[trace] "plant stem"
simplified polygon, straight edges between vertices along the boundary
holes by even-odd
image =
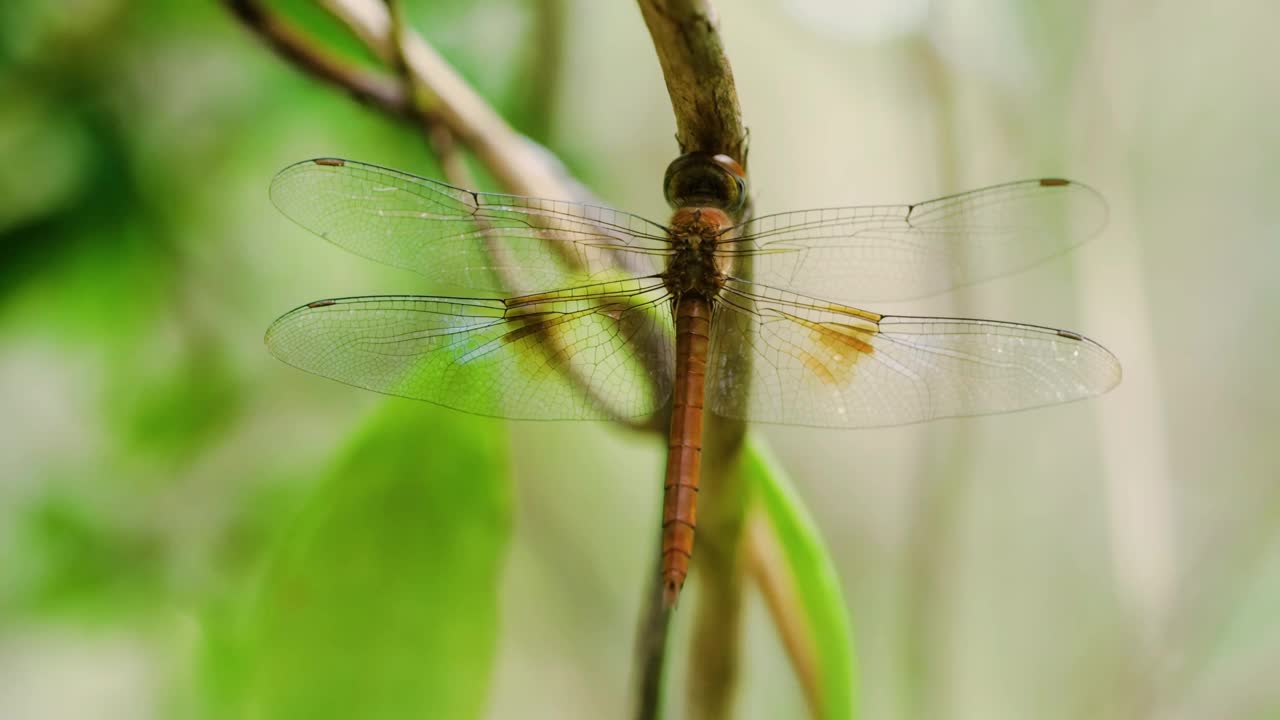
[[[682,153],[697,151],[728,154],[746,168],[746,136],[732,72],[720,38],[716,14],[710,0],[639,0],[639,5],[655,46],[675,115],[677,128],[676,136]]]
[[[687,703],[690,717],[696,720],[720,720],[731,717],[740,663],[741,625],[745,581],[743,548],[748,486],[739,470],[745,441],[745,423],[713,416],[706,424],[705,432],[703,487],[706,501],[700,506],[697,548],[693,560],[698,580],[698,604],[692,631]]]
[[[745,439],[745,423],[707,415],[704,434],[702,487],[697,546],[693,559],[699,583],[699,602],[693,628],[688,703],[693,720],[718,720],[730,715],[738,671],[743,580],[741,549],[746,505],[745,489],[737,470]],[[660,63],[676,121],[676,136],[681,153],[700,152],[729,155],[746,169],[746,136],[732,72],[720,38],[716,15],[710,0],[637,0]],[[750,373],[750,356],[741,354],[727,359],[742,377]],[[652,702],[652,698],[640,697],[641,708]],[[640,645],[641,652],[652,646]]]
[[[257,0],[224,0],[224,4],[243,23],[254,30],[277,52],[287,60],[317,78],[344,89],[360,102],[382,110],[396,117],[405,117],[410,111],[409,101],[399,82],[393,78],[364,71],[330,54]]]
[[[646,597],[636,638],[636,692],[637,702],[634,717],[638,720],[656,720],[661,716],[666,649],[672,610],[663,600],[664,588],[660,573],[662,562],[660,531],[656,536],[654,562],[650,576],[659,580],[651,582]]]

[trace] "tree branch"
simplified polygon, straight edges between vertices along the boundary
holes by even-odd
[[[458,144],[471,149],[509,191],[537,197],[569,197],[590,201],[590,193],[568,175],[553,154],[514,130],[418,35],[398,21],[398,5],[380,0],[324,0],[324,6],[376,55],[395,70],[400,80],[394,87],[394,102],[379,102],[374,105],[398,117],[416,123],[438,153],[448,181],[463,188],[475,186],[459,153],[452,151]],[[228,7],[252,29],[268,39],[272,47],[319,78],[355,93],[362,87],[354,73],[320,72],[314,68],[335,68],[342,64],[296,31],[280,32],[287,25],[263,6],[251,0],[226,0]],[[659,431],[658,423],[617,416],[616,422],[632,430]],[[642,273],[633,254],[615,253],[618,264],[636,274]],[[573,381],[588,394],[597,394],[581,373],[568,368]],[[520,288],[518,278],[509,273],[502,278],[509,288]],[[491,239],[490,250],[500,254],[506,250]],[[579,256],[566,252],[566,261],[572,264]]]
[[[665,660],[672,609],[664,602],[665,586],[661,579],[662,555],[661,532],[655,535],[654,551],[655,561],[649,577],[659,579],[650,583],[643,607],[635,644],[637,663],[635,668],[636,696],[636,708],[634,716],[637,720],[655,720],[661,716]]]
[[[391,59],[399,54],[419,88],[424,108],[439,118],[461,144],[469,148],[509,192],[538,197],[564,198],[590,196],[580,184],[572,180],[553,154],[514,130],[420,35],[404,29],[398,50],[395,36],[396,26],[385,6],[378,0],[324,0],[325,8],[349,26],[380,58]]]
[[[733,77],[718,31],[718,20],[710,0],[639,0],[640,9],[653,40],[676,118],[676,137],[682,153],[697,151],[728,154],[746,168],[746,136]]]
[[[709,414],[704,423],[703,473],[698,514],[698,533],[693,563],[698,583],[698,602],[692,630],[689,667],[697,669],[690,678],[686,700],[692,720],[722,720],[731,716],[737,684],[742,627],[744,576],[743,537],[749,489],[740,471],[745,441],[745,423]],[[742,353],[725,359],[733,368],[732,372],[750,372],[748,356]]]
[[[291,25],[270,11],[257,0],[223,0],[228,9],[247,26],[256,32],[282,57],[317,78],[346,90],[361,103],[375,107],[398,117],[405,117],[410,111],[408,98],[397,79],[364,71],[331,55]]]
[[[696,720],[719,720],[730,715],[737,681],[743,585],[742,541],[747,503],[746,490],[738,472],[745,434],[743,422],[709,415],[704,426],[703,473],[697,547],[693,560],[699,583],[699,604],[694,622],[690,666],[697,669],[689,684],[688,701],[690,716]],[[676,138],[682,153],[703,152],[728,155],[747,168],[747,142],[733,76],[719,33],[717,19],[710,0],[637,0],[661,65],[676,120]],[[746,377],[751,372],[748,354],[727,357],[734,375]],[[749,257],[737,270],[750,277]]]

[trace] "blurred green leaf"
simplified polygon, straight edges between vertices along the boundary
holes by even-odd
[[[854,717],[855,680],[851,630],[846,618],[846,607],[834,565],[811,519],[787,477],[761,443],[751,437],[746,450],[743,466],[745,475],[773,531],[793,581],[793,587],[803,611],[817,657],[823,717],[829,720],[849,720]]]
[[[499,572],[509,533],[510,496],[506,468],[505,432],[493,421],[467,416],[425,404],[389,401],[357,436],[282,543],[249,616],[249,716],[257,718],[474,718],[485,708],[491,662],[495,651]]]
[[[209,342],[191,341],[188,350],[161,376],[149,378],[145,394],[120,386],[111,387],[117,397],[108,405],[122,409],[120,421],[111,424],[122,429],[122,446],[140,456],[151,454],[175,462],[187,461],[233,426],[242,399],[240,380],[232,371],[220,347]]]
[[[19,524],[18,546],[26,550],[0,572],[0,586],[9,588],[0,593],[0,614],[25,614],[107,620],[153,608],[167,596],[164,578],[166,556],[162,537],[146,529],[122,522],[107,509],[93,506],[60,490],[51,490],[26,510]]]

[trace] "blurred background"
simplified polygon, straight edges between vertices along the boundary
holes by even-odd
[[[269,179],[288,163],[321,155],[353,158],[440,177],[422,137],[287,67],[216,3],[12,0],[0,6],[0,475],[0,718],[234,718],[263,666],[286,705],[326,677],[292,677],[272,648],[305,645],[319,622],[341,623],[351,643],[319,651],[362,653],[394,692],[385,718],[428,677],[475,668],[441,717],[600,718],[626,713],[635,622],[649,573],[664,454],[659,442],[601,423],[518,423],[479,419],[358,390],[292,370],[265,352],[262,332],[277,315],[317,297],[424,291],[419,279],[342,252],[291,224],[267,200]],[[759,427],[793,477],[835,559],[855,636],[862,718],[1280,718],[1280,381],[1272,368],[1280,345],[1280,126],[1273,37],[1280,6],[1260,0],[1043,3],[1026,0],[722,0],[716,4],[748,125],[757,211],[907,202],[1023,177],[1064,176],[1090,183],[1108,198],[1112,220],[1102,236],[1065,259],[960,293],[872,310],[986,317],[1077,329],[1107,345],[1125,365],[1124,384],[1101,399],[1028,413],[859,432]],[[563,0],[407,2],[419,30],[519,129],[547,145],[607,202],[662,221],[661,173],[676,153],[673,118],[650,40],[634,4]],[[804,701],[758,597],[749,598],[741,717],[801,717]],[[419,628],[426,658],[377,655],[381,618],[450,617],[449,632]],[[358,57],[355,43],[305,1],[276,3],[311,32]],[[443,597],[441,581],[474,573],[493,587],[472,597]],[[681,670],[688,612],[676,618],[676,670]],[[305,599],[328,598],[322,617]]]

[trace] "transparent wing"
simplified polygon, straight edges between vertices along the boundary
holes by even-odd
[[[310,372],[378,392],[423,400],[475,414],[520,419],[550,420],[637,417],[651,414],[670,400],[673,368],[673,330],[666,289],[652,277],[503,300],[410,296],[369,297],[316,301],[282,316],[268,330],[266,341],[272,353],[285,362]]]
[[[645,276],[658,271],[668,247],[664,228],[643,218],[604,208],[568,202],[469,191],[382,167],[337,158],[302,161],[281,171],[272,182],[271,197],[278,208],[296,223],[339,246],[364,257],[420,273],[447,287],[503,295],[615,279],[622,273]]]
[[[1041,179],[1009,183],[911,205],[854,207],[811,210],[763,216],[743,224],[722,248],[729,253],[750,253],[754,267],[748,279],[804,294],[847,301],[896,300],[923,297],[1031,267],[1067,251],[1097,234],[1106,222],[1107,208],[1101,196],[1088,186],[1061,179]]]
[[[1101,395],[1120,382],[1120,364],[1105,348],[1073,332],[1013,323],[969,319],[885,316],[733,280],[720,297],[713,322],[707,405],[715,413],[751,421],[829,427],[863,427],[899,425],[947,417],[1002,413]],[[735,370],[728,353],[750,353],[751,372]]]

